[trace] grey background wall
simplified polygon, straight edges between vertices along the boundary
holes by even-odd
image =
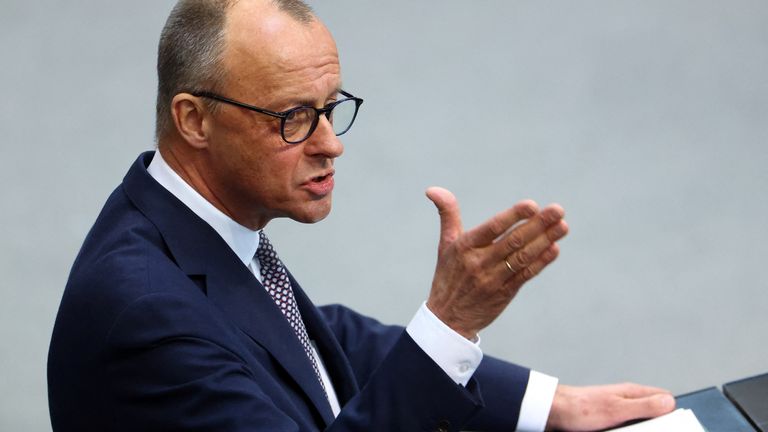
[[[580,384],[633,380],[663,386],[680,393],[768,370],[768,283],[764,277],[768,251],[768,120],[768,3],[758,0],[371,2],[348,0],[312,3],[338,39],[346,89],[366,99],[357,125],[345,138],[346,154],[339,160],[334,213],[314,227],[278,220],[268,228],[284,259],[317,302],[344,302],[390,323],[405,324],[428,292],[434,264],[439,219],[422,191],[435,183],[452,189],[461,201],[466,226],[473,226],[523,197],[564,205],[573,232],[563,243],[560,261],[524,289],[502,317],[482,334],[485,351],[560,377],[565,383]],[[173,1],[2,1],[0,9],[0,161],[0,237],[0,290],[0,431],[49,431],[44,364],[53,321],[71,262],[102,204],[139,152],[153,147],[154,59],[157,36]]]

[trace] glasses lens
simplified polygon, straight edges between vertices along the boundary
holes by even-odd
[[[333,126],[333,129],[336,135],[341,135],[348,131],[354,121],[357,109],[357,105],[355,101],[356,100],[348,99],[342,101],[336,105],[330,114],[329,119]]]
[[[285,119],[283,126],[283,135],[286,141],[291,142],[299,142],[305,139],[311,131],[313,123],[316,119],[316,112],[314,109],[305,107],[300,107],[290,111]]]

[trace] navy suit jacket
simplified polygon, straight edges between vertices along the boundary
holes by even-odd
[[[109,198],[78,254],[63,296],[52,337],[48,362],[49,407],[54,431],[145,431],[345,431],[514,430],[529,370],[486,356],[468,386],[456,385],[415,343],[401,327],[383,325],[340,305],[315,307],[291,275],[295,294],[309,334],[316,343],[343,408],[335,419],[305,352],[287,322],[259,282],[236,256],[221,237],[207,224],[159,184],[146,171],[154,152],[142,154]]]

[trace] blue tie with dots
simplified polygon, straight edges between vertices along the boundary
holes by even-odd
[[[286,270],[265,234],[262,230],[259,235],[260,239],[256,254],[260,264],[260,272],[262,279],[262,283],[284,316],[288,321],[302,345],[309,359],[321,385],[325,392],[325,386],[321,378],[318,366],[310,345],[308,334],[299,310]]]

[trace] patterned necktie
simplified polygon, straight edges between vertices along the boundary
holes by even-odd
[[[286,270],[265,234],[262,230],[259,235],[260,241],[256,254],[260,264],[260,272],[263,284],[293,329],[302,345],[310,361],[319,381],[325,393],[325,386],[321,378],[318,366],[310,345],[308,334],[300,314]]]

